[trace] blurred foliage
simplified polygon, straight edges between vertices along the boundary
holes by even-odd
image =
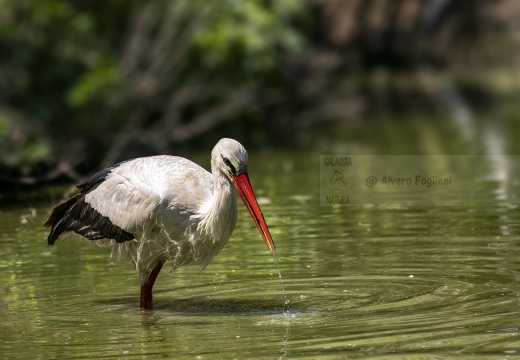
[[[136,100],[140,106],[151,98],[163,98],[169,87],[180,87],[178,83],[213,82],[217,79],[227,84],[216,90],[218,96],[209,102],[219,101],[226,88],[253,81],[258,84],[269,80],[278,64],[281,51],[297,51],[303,49],[303,37],[288,25],[292,18],[304,18],[304,5],[299,1],[225,0],[209,6],[207,1],[160,1],[150,4],[133,1],[112,0],[100,2],[48,0],[35,2],[30,0],[1,0],[0,29],[0,115],[17,118],[9,122],[0,116],[0,168],[5,180],[32,173],[21,169],[37,165],[50,168],[62,161],[67,161],[70,169],[78,165],[69,158],[81,155],[81,161],[95,166],[131,113],[136,111]],[[160,76],[171,82],[143,99],[139,85],[142,81],[139,76],[162,66],[166,69]],[[134,45],[132,37],[143,37],[137,65],[129,71],[125,64],[125,57]],[[177,67],[169,69],[157,61],[158,53],[146,58],[146,53],[158,50],[166,54],[183,58],[173,60]],[[144,26],[141,17],[146,12],[151,13],[153,28],[141,30],[138,26]],[[154,121],[161,109],[146,112],[143,126]],[[154,38],[163,41],[156,50],[152,49]],[[168,52],[168,47],[180,51],[177,55]],[[23,139],[16,140],[15,132],[24,134]],[[181,34],[176,37],[170,35],[175,32]],[[150,101],[150,107],[157,105]]]
[[[22,139],[3,143],[1,157],[10,161],[2,161],[15,176],[18,169],[34,165],[38,160],[43,167],[45,161],[49,161],[52,153],[49,149],[50,144],[61,142],[84,131],[91,134],[116,126],[122,120],[116,116],[122,102],[120,77],[110,72],[110,65],[116,61],[109,51],[109,45],[96,28],[96,18],[74,7],[73,2],[49,0],[38,2],[26,0],[17,1],[4,0],[1,5],[3,9],[0,22],[0,92],[2,113],[14,116],[9,133],[23,133]],[[87,116],[89,106],[96,109]]]
[[[211,147],[221,136],[236,137],[248,147],[264,145],[269,141],[288,146],[307,147],[324,127],[339,135],[340,121],[367,118],[401,117],[404,112],[436,112],[431,118],[448,115],[458,122],[461,114],[471,117],[471,101],[480,107],[493,103],[496,90],[505,88],[494,74],[502,74],[500,79],[513,79],[511,68],[516,70],[516,38],[504,34],[514,34],[520,3],[510,0],[401,0],[366,1],[362,0],[223,0],[216,2],[201,0],[160,0],[149,2],[114,0],[98,1],[76,0],[0,0],[0,183],[35,183],[66,178],[78,179],[81,175],[130,157],[161,153],[182,153],[186,147]],[[507,84],[509,94],[518,87],[516,80]]]
[[[296,30],[287,25],[287,21],[296,16],[303,16],[303,9],[302,2],[297,0],[277,1],[270,2],[253,0],[246,1],[240,0],[228,0],[220,2],[210,25],[199,32],[195,37],[194,46],[200,57],[209,58],[209,62],[220,69],[228,68],[230,72],[225,75],[237,75],[248,76],[267,73],[278,65],[278,48],[272,44],[278,44],[287,50],[297,51],[303,49],[303,38]],[[198,6],[204,6],[207,2],[200,0]]]

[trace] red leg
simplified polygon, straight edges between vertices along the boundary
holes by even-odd
[[[163,261],[159,261],[155,267],[150,274],[148,279],[146,283],[142,284],[141,285],[140,302],[140,306],[141,310],[153,309],[152,290],[153,286],[158,275],[163,265]]]

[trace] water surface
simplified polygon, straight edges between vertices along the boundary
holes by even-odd
[[[50,248],[46,243],[47,230],[41,225],[64,189],[49,188],[13,197],[5,195],[0,200],[0,315],[2,319],[0,350],[3,358],[36,359],[74,359],[100,357],[153,359],[166,357],[187,359],[302,358],[314,359],[373,358],[383,359],[518,358],[520,349],[520,268],[518,244],[519,222],[517,206],[505,204],[500,181],[468,183],[477,190],[474,195],[497,200],[495,206],[470,206],[452,193],[453,206],[410,206],[409,191],[402,191],[403,206],[319,206],[319,152],[254,154],[250,155],[250,177],[277,247],[278,258],[289,304],[285,305],[275,264],[245,208],[239,203],[239,222],[231,240],[202,274],[194,266],[171,271],[165,266],[155,285],[154,311],[140,313],[138,279],[130,263],[110,261],[110,249],[91,245],[73,234]],[[518,183],[508,183],[508,196],[518,193]],[[262,162],[267,157],[273,161]]]

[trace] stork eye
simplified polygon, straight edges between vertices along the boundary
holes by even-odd
[[[227,157],[223,157],[223,161],[225,165],[229,167],[232,173],[235,174],[236,171],[235,168],[231,162]]]

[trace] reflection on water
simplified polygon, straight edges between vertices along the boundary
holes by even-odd
[[[287,155],[270,154],[274,160],[264,164],[251,154],[251,177],[275,242],[286,294],[281,291],[276,263],[267,251],[245,209],[241,207],[236,231],[229,243],[202,274],[190,267],[161,273],[156,283],[154,311],[140,312],[138,304],[139,287],[134,271],[128,262],[110,262],[109,249],[91,245],[72,235],[51,248],[46,245],[47,231],[41,225],[55,199],[49,199],[46,189],[40,199],[29,198],[10,204],[5,202],[0,209],[0,296],[2,321],[0,351],[4,358],[34,359],[99,357],[184,358],[207,359],[234,358],[337,358],[434,359],[458,356],[469,358],[514,358],[519,356],[520,267],[517,243],[519,231],[518,208],[514,206],[400,206],[319,206],[319,154],[291,155],[292,166],[287,166]],[[475,189],[475,197],[490,197],[502,205],[518,192],[518,170],[512,163],[513,157],[507,157],[507,166],[498,158],[485,166],[493,180],[481,178],[467,184],[468,190]]]

